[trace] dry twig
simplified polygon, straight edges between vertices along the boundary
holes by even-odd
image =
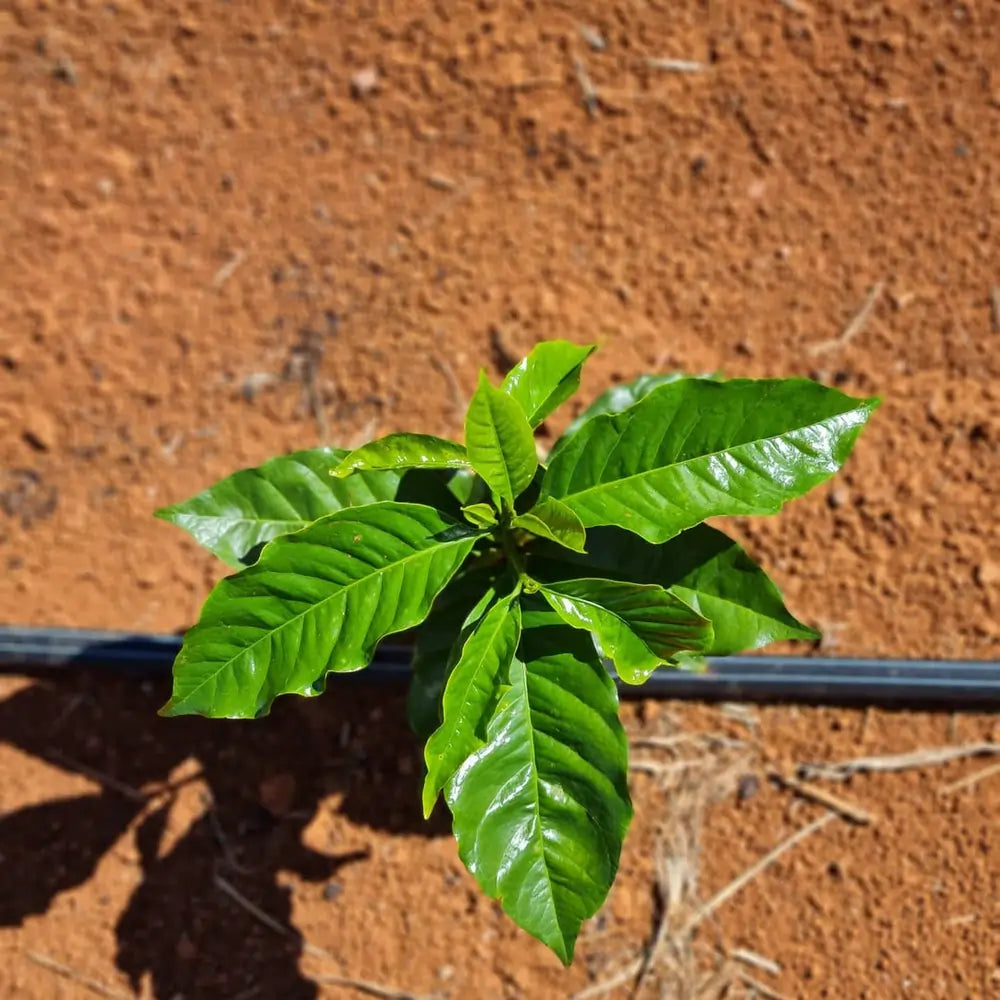
[[[741,982],[748,986],[758,995],[769,1000],[791,1000],[786,995],[779,993],[750,975],[743,971],[737,971],[736,976]]]
[[[652,69],[681,74],[696,74],[704,72],[707,68],[705,64],[699,61],[669,58],[658,58],[652,57],[646,59],[646,65]]]
[[[769,777],[779,785],[805,799],[824,806],[848,821],[860,825],[868,825],[874,822],[874,817],[870,812],[842,797],[837,796],[818,786],[777,772],[771,772]]]
[[[240,250],[234,254],[231,258],[216,271],[212,279],[211,284],[213,288],[217,289],[227,282],[244,262],[248,256],[246,251]]]
[[[737,948],[729,951],[729,957],[744,964],[773,975],[779,975],[782,967],[776,962],[749,949],[743,948]]]
[[[944,786],[940,790],[941,794],[952,794],[966,789],[976,784],[980,781],[1000,773],[1000,762],[995,762],[968,775],[956,781]]]
[[[965,758],[1000,754],[1000,743],[982,742],[960,745],[921,749],[907,753],[859,758],[839,762],[802,764],[797,767],[797,777],[803,780],[827,780],[844,781],[856,774],[880,772],[896,772],[940,765]]]
[[[880,280],[871,286],[861,306],[844,328],[838,337],[815,344],[809,350],[812,355],[818,355],[834,349],[846,346],[866,327],[883,292],[885,283]]]
[[[281,936],[300,941],[303,953],[339,964],[337,957],[325,950],[306,941],[292,928],[278,921],[243,895],[227,880],[223,876],[216,874],[214,880],[216,886],[220,889],[242,908],[259,922]]]
[[[352,989],[386,1000],[424,1000],[417,995],[406,991],[380,985],[369,981],[337,976],[326,975],[312,976],[314,981],[320,984],[336,986]]]
[[[599,106],[599,95],[582,60],[575,56],[573,63],[574,72],[581,90],[582,102],[590,117],[596,117]]]
[[[115,792],[136,803],[145,803],[157,793],[144,792],[123,782],[111,775],[93,768],[81,762],[67,756],[58,751],[52,751],[44,756],[51,762],[67,768],[80,774],[108,789]]]
[[[747,746],[746,742],[730,737],[725,734],[716,732],[682,732],[664,736],[637,736],[630,739],[631,746],[636,748],[665,749],[673,750],[686,743],[703,743],[711,748],[716,747],[731,749],[743,749]]]
[[[85,976],[68,966],[58,962],[46,955],[32,951],[26,951],[25,956],[32,962],[64,978],[81,986],[90,992],[107,1000],[132,1000],[129,995],[118,992],[111,987],[97,980]]]
[[[697,910],[685,924],[684,932],[689,935],[705,920],[730,899],[738,893],[789,850],[819,830],[837,815],[833,811],[828,811],[788,837],[717,893]]]

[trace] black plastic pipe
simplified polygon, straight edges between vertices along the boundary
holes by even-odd
[[[783,702],[816,705],[857,705],[992,710],[1000,710],[1000,661],[908,660],[754,655],[710,659],[708,673],[699,674],[659,669],[641,688],[618,682],[622,696],[713,701]],[[0,627],[0,672],[42,674],[69,669],[103,670],[140,677],[165,676],[182,642],[177,636],[68,629]],[[401,681],[408,677],[410,649],[403,645],[382,644],[371,667],[356,674],[334,675],[334,680]]]

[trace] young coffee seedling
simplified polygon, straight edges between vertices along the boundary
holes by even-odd
[[[159,511],[239,571],[216,586],[175,660],[173,696],[162,713],[251,719],[265,713],[279,694],[320,694],[330,673],[365,668],[382,637],[418,626],[408,713],[413,729],[426,740],[423,809],[428,816],[441,792],[450,809],[461,858],[488,896],[499,898],[510,917],[569,963],[581,924],[601,906],[613,881],[632,811],[627,784],[627,749],[611,667],[623,683],[642,684],[657,667],[696,668],[703,659],[815,633],[790,615],[773,583],[734,541],[701,521],[719,515],[769,515],[837,472],[879,401],[855,399],[810,381],[651,376],[608,390],[571,426],[541,463],[532,431],[578,388],[581,366],[593,349],[555,340],[540,344],[495,388],[483,373],[466,415],[465,445],[427,435],[393,434],[351,451],[319,447],[238,472],[191,500]]]

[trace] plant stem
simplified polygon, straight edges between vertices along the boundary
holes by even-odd
[[[520,583],[529,592],[537,588],[537,586],[526,573],[521,553],[517,546],[512,533],[507,527],[501,527],[499,533],[499,539],[505,555],[511,567],[515,572]]]

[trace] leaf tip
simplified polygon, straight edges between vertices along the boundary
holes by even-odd
[[[177,710],[177,703],[175,697],[172,697],[158,710],[157,715],[164,718],[171,718],[185,713]]]

